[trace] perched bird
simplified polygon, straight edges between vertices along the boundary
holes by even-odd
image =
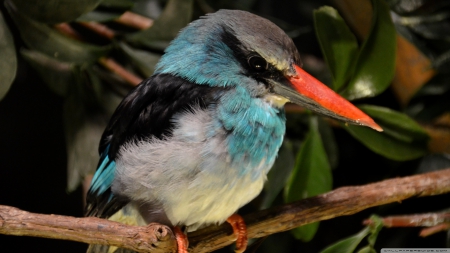
[[[173,227],[178,243],[178,252],[186,252],[187,240],[180,228],[185,228],[189,231],[211,224],[219,224],[227,221],[231,223],[237,236],[237,251],[244,251],[247,243],[245,224],[236,211],[257,196],[261,191],[268,172],[273,165],[285,133],[284,103],[292,102],[319,113],[345,122],[367,126],[380,131],[380,127],[368,116],[301,69],[300,56],[292,40],[277,26],[265,19],[244,11],[232,10],[221,10],[193,22],[183,29],[171,43],[157,65],[155,73],[129,93],[115,111],[101,139],[99,150],[101,157],[87,197],[87,215],[101,217],[141,225],[157,222]],[[106,247],[96,245],[90,247],[90,252],[108,252]]]

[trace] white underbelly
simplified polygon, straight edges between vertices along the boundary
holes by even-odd
[[[138,142],[130,142],[122,147],[117,164],[115,179],[112,186],[113,193],[120,193],[138,204],[142,203],[159,208],[159,210],[152,209],[148,212],[164,212],[172,225],[186,225],[192,230],[198,227],[214,223],[222,223],[240,208],[258,195],[261,191],[268,171],[271,165],[261,161],[259,165],[241,164],[239,168],[235,168],[231,164],[226,143],[227,133],[223,132],[211,137],[206,137],[209,127],[210,117],[207,112],[198,112],[194,115],[187,115],[179,124],[174,131],[172,137],[163,141],[155,139]],[[247,169],[243,176],[243,168]]]

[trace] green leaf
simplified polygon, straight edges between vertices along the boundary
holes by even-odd
[[[324,141],[323,143],[331,169],[335,169],[338,165],[339,161],[339,151],[333,131],[329,123],[325,122],[322,118],[319,118],[319,131],[320,135]]]
[[[353,72],[354,65],[358,51],[358,41],[338,12],[333,7],[325,6],[319,9],[314,11],[314,22],[316,34],[321,47],[322,53],[333,77],[333,86],[334,90],[340,90],[349,80]]]
[[[117,12],[103,11],[99,11],[95,10],[80,16],[75,20],[83,22],[89,22],[93,21],[98,22],[103,22],[112,21],[120,17],[123,13],[124,12]]]
[[[365,227],[365,228],[356,234],[339,241],[329,246],[320,252],[321,253],[349,253],[354,252],[356,248],[366,236],[370,233],[370,229],[369,227]]]
[[[44,0],[46,1],[38,0],[12,0],[12,1],[19,11],[24,15],[32,19],[45,23],[51,23],[51,24],[71,21],[83,14],[93,10],[97,7],[101,0]]]
[[[396,43],[396,31],[391,19],[389,7],[382,0],[372,0],[373,10],[372,26],[370,34],[364,42],[360,50],[356,64],[354,74],[350,81],[348,87],[340,94],[351,100],[368,97],[372,97],[377,95],[384,91],[389,85],[394,75],[395,67]]]
[[[407,115],[391,109],[384,107],[377,106],[371,105],[360,105],[359,108],[370,116],[378,123],[383,127],[384,133],[390,136],[399,140],[407,143],[420,142],[424,142],[428,141],[429,137],[426,131],[417,123]]]
[[[382,220],[379,216],[375,215],[373,215],[369,218],[372,222],[373,223],[369,226],[371,235],[367,238],[370,247],[371,246],[373,248],[375,244],[377,237],[379,233],[384,226],[384,224]]]
[[[290,140],[285,139],[278,153],[278,156],[273,166],[269,172],[267,176],[268,180],[266,182],[264,186],[264,195],[261,201],[261,210],[270,207],[273,202],[278,195],[284,187],[295,164],[294,151],[293,144]]]
[[[389,134],[382,132],[381,133],[368,128],[364,127],[350,125],[343,128],[347,131],[355,138],[365,145],[368,148],[374,152],[390,159],[398,161],[405,161],[415,159],[420,157],[426,154],[427,150],[426,145],[420,143],[416,144],[407,143]],[[384,127],[381,123],[381,127]]]
[[[351,135],[357,139],[374,152],[393,160],[404,161],[419,158],[427,153],[427,142],[429,138],[426,132],[413,120],[404,114],[387,108],[368,105],[364,105],[359,107],[375,120],[384,130],[383,132],[377,132],[367,128],[355,126],[344,127]]]
[[[76,189],[83,178],[94,173],[99,158],[98,151],[98,143],[113,111],[108,108],[115,108],[122,99],[107,85],[103,83],[95,72],[89,69],[78,68],[74,70],[76,81],[75,85],[70,85],[64,107],[64,124],[68,157],[67,173],[68,175],[68,190],[71,191]]]
[[[381,219],[376,215],[372,215],[370,219],[372,220],[372,224],[366,227],[356,234],[341,240],[329,246],[319,253],[349,253],[354,252],[357,246],[361,243],[363,239],[367,236],[368,245],[359,250],[358,253],[374,253],[376,252],[373,247],[379,232],[383,227],[383,223]]]
[[[131,47],[125,43],[121,42],[120,41],[119,46],[119,47],[131,61],[138,69],[144,76],[148,77],[152,75],[154,71],[155,67],[159,60],[161,56],[160,54],[151,53],[151,52],[143,50],[136,49]]]
[[[0,61],[0,100],[4,98],[15,78],[17,69],[17,60],[15,48],[13,38],[5,21],[1,12],[0,13],[0,56],[1,54]]]
[[[383,227],[383,222],[381,218],[375,215],[371,215],[370,220],[373,222],[368,227],[370,230],[370,235],[367,237],[368,245],[359,250],[358,253],[375,253],[377,252],[374,248],[375,243],[378,235],[381,230]]]
[[[94,62],[100,57],[107,54],[111,48],[111,46],[97,46],[80,42],[69,38],[61,34],[44,24],[34,21],[23,15],[13,10],[12,7],[7,4],[6,6],[8,9],[20,32],[21,36],[25,43],[29,48],[40,52],[60,61],[81,64]]]
[[[58,61],[48,56],[43,54],[36,51],[21,49],[20,53],[30,64],[38,73],[42,79],[52,91],[61,96],[66,96],[68,92],[69,85],[75,85],[75,76],[73,72],[73,65],[69,63],[63,62]]]
[[[102,0],[101,2],[101,6],[104,7],[108,8],[124,10],[124,11],[127,10],[131,9],[134,5],[134,1],[130,0]]]
[[[314,196],[331,190],[332,186],[332,178],[331,171],[323,144],[318,129],[318,122],[316,117],[311,117],[310,125],[310,129],[297,155],[296,162],[294,169],[285,188],[284,195],[286,203]],[[297,239],[308,241],[312,239],[318,228],[319,223],[312,223],[292,230],[292,232]]]
[[[193,0],[169,0],[164,10],[160,16],[149,29],[126,36],[126,40],[130,43],[136,45],[149,47],[150,48],[162,50],[168,45],[170,41],[174,39],[180,30],[186,26],[192,20],[193,6]]]

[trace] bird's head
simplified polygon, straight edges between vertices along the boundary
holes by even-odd
[[[157,66],[155,73],[165,73],[181,77],[198,84],[220,87],[236,87],[245,88],[252,97],[266,100],[275,107],[282,107],[287,102],[295,103],[318,113],[341,121],[370,127],[379,131],[383,130],[371,118],[302,69],[300,56],[293,42],[281,29],[271,22],[263,18],[244,11],[232,10],[221,10],[193,22],[187,26],[169,46]]]

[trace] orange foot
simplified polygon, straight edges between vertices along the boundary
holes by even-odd
[[[186,234],[184,234],[180,227],[175,227],[172,229],[174,233],[177,243],[178,253],[188,253],[187,249],[188,247],[188,240]]]
[[[237,237],[236,242],[236,247],[235,252],[238,253],[242,253],[246,250],[248,241],[247,234],[247,228],[245,222],[241,216],[237,214],[234,214],[228,218],[227,221],[232,227],[233,228],[233,232],[236,236]]]

